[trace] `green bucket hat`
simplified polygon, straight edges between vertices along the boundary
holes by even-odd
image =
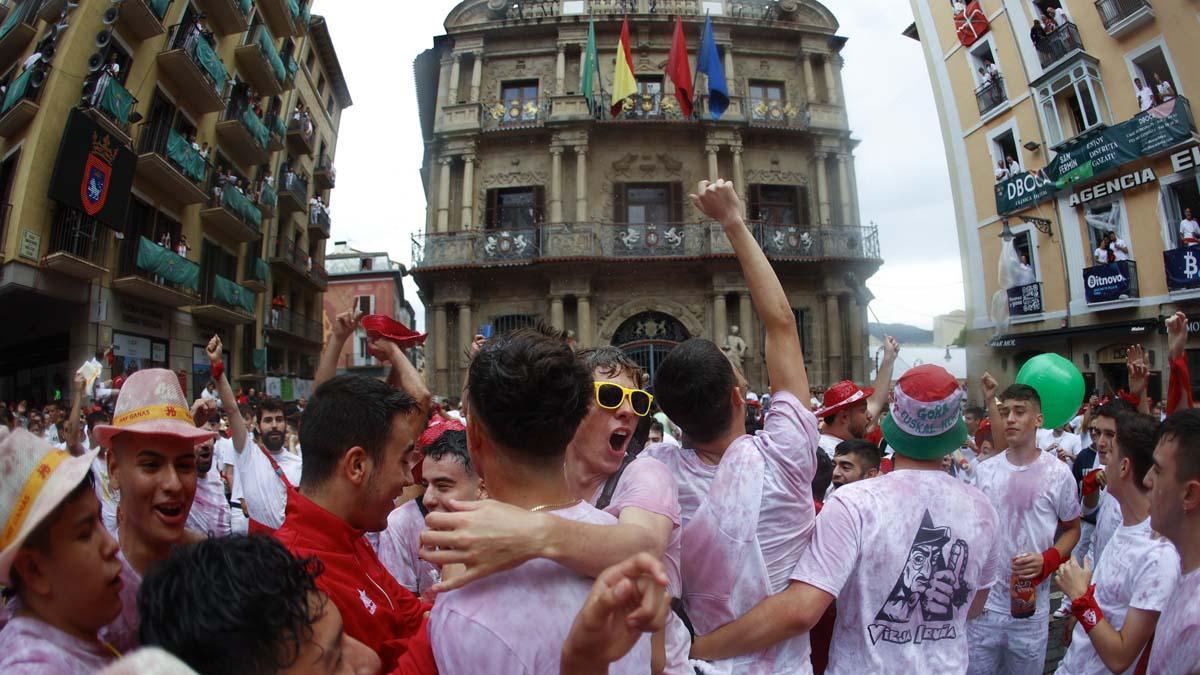
[[[943,368],[929,364],[910,369],[898,381],[894,389],[890,414],[881,422],[881,429],[888,444],[897,454],[918,460],[929,460],[941,458],[962,447],[968,436],[962,410],[965,394],[954,377]]]

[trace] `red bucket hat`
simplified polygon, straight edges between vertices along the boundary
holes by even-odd
[[[823,418],[837,413],[861,401],[865,401],[874,393],[874,389],[869,387],[865,389],[860,388],[853,382],[849,380],[844,380],[830,387],[825,391],[821,408],[814,413],[816,417]]]

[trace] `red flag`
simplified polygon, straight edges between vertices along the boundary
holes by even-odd
[[[691,69],[688,58],[688,51],[681,19],[677,15],[672,44],[666,68],[666,72],[675,86],[675,95],[684,116],[690,118],[692,114],[693,88]]]

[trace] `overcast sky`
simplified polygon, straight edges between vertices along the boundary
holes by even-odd
[[[874,222],[880,227],[884,266],[867,284],[877,298],[870,307],[880,320],[931,327],[933,316],[963,307],[963,290],[951,195],[938,119],[920,45],[899,33],[914,20],[907,2],[864,2],[860,0],[828,0],[826,4],[840,20],[840,35],[848,37],[843,74],[852,132],[861,143],[856,152],[860,210],[865,223]],[[390,0],[315,0],[313,10],[326,17],[355,104],[342,115],[336,162],[339,180],[332,199],[333,240],[345,240],[356,249],[387,250],[394,260],[411,262],[411,234],[424,227],[425,199],[419,176],[422,148],[412,68],[413,59],[444,31],[442,22],[457,0],[398,2]],[[422,315],[412,278],[406,279],[406,295]]]

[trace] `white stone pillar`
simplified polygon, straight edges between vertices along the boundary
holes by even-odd
[[[560,96],[565,94],[566,59],[565,58],[565,45],[561,43],[557,44],[556,67],[555,94]]]
[[[707,154],[707,166],[708,174],[707,179],[711,181],[716,181],[719,176],[718,161],[718,157],[719,145],[707,145],[705,149]]]
[[[458,318],[460,366],[464,368],[468,365],[468,348],[474,340],[475,328],[472,322],[472,311],[470,305],[465,303],[458,306]]]
[[[824,69],[827,88],[827,101],[831,104],[838,105],[839,99],[837,88],[837,81],[834,74],[833,65],[833,60],[837,56],[829,53],[824,60]]]
[[[577,335],[577,342],[580,348],[588,348],[592,346],[592,321],[590,305],[590,297],[586,295],[577,297],[577,322],[578,326]]]
[[[473,55],[473,63],[470,94],[470,102],[474,103],[479,102],[480,98],[482,75],[483,55],[480,51]]]
[[[844,226],[848,226],[852,224],[852,200],[849,175],[849,155],[842,153],[838,154],[839,181],[841,217],[842,221],[840,224]]]
[[[454,54],[453,59],[448,90],[448,105],[453,105],[458,103],[458,93],[460,76],[461,58],[461,54]]]
[[[449,207],[452,157],[440,157],[438,161],[441,166],[438,190],[437,225],[437,232],[447,232],[449,224]]]
[[[839,297],[835,294],[831,293],[826,295],[826,324],[828,335],[826,356],[830,371],[829,380],[830,385],[842,380],[844,376],[844,371],[842,365],[842,326],[839,308]]]
[[[756,329],[752,313],[753,308],[751,298],[749,292],[739,292],[738,296],[739,314],[739,322],[742,339],[746,342],[748,348],[746,353],[748,357],[753,357],[747,361],[755,361],[757,354],[757,343],[755,337]]]
[[[723,292],[716,292],[713,296],[713,341],[719,347],[724,345],[727,334],[726,298]]]
[[[825,226],[829,224],[830,203],[826,165],[827,153],[819,152],[814,154],[814,161],[816,165],[818,189],[818,225]]]
[[[724,71],[727,89],[730,96],[736,95],[738,90],[736,77],[735,76],[732,45],[724,45]]]
[[[733,173],[733,179],[735,187],[739,194],[745,196],[742,200],[742,214],[744,218],[748,207],[748,200],[749,192],[748,187],[745,183],[745,177],[742,156],[743,150],[742,146],[738,145],[729,148],[732,155]]]
[[[552,296],[550,300],[550,323],[553,328],[560,331],[564,330],[564,315],[563,298],[560,296]]]
[[[812,55],[806,52],[802,56],[803,73],[805,81],[806,89],[807,101],[811,102],[816,100],[816,96],[815,77],[812,65]]]
[[[552,162],[551,180],[549,206],[549,223],[562,223],[562,156],[564,148],[560,146],[552,146],[550,150]]]
[[[464,156],[464,164],[461,207],[461,217],[460,230],[469,230],[474,228],[474,212],[473,208],[474,186],[474,173],[475,155],[468,154]]]
[[[590,218],[588,212],[587,156],[587,146],[579,145],[574,147],[576,158],[576,173],[575,177],[576,197],[576,209],[575,218],[576,222],[588,222]]]
[[[434,343],[433,368],[435,376],[433,381],[436,391],[440,393],[446,393],[447,388],[448,347],[449,339],[446,306],[439,304],[434,307],[435,318],[434,323]]]

